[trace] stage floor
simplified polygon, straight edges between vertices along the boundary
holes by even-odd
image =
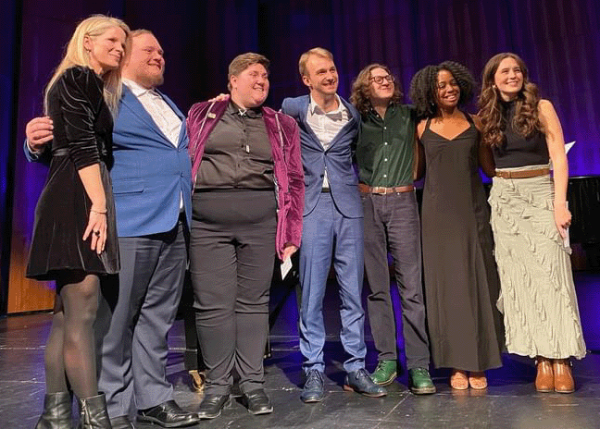
[[[344,355],[338,338],[339,318],[336,313],[339,306],[333,283],[328,291],[325,306],[328,335],[325,351],[327,363],[326,398],[321,404],[305,405],[298,399],[302,384],[296,322],[297,314],[294,294],[290,295],[271,334],[273,357],[265,361],[266,389],[274,405],[273,415],[252,417],[239,402],[234,402],[218,419],[202,422],[194,428],[320,428],[324,429],[343,428],[442,428],[447,429],[460,428],[545,429],[562,428],[583,429],[600,428],[600,333],[598,311],[600,307],[600,273],[576,273],[576,281],[587,347],[593,351],[584,360],[574,362],[574,373],[578,391],[569,395],[536,393],[532,382],[535,370],[531,359],[505,354],[503,368],[488,372],[489,386],[485,392],[470,391],[462,392],[453,391],[447,384],[448,372],[440,370],[432,373],[439,393],[429,396],[414,396],[408,391],[406,373],[402,373],[397,381],[390,387],[388,396],[381,399],[372,399],[342,390],[344,374],[342,366]],[[11,317],[0,320],[0,429],[33,428],[41,411],[44,392],[43,352],[50,325],[50,314],[41,314]],[[170,349],[168,368],[169,379],[175,386],[175,397],[179,404],[190,410],[196,409],[202,396],[191,391],[190,379],[183,365],[184,338],[182,321],[177,321],[169,337]],[[368,328],[366,334],[368,347],[367,366],[370,371],[376,364],[376,356]],[[136,428],[159,428],[151,425],[136,424]],[[282,295],[284,291],[273,291],[275,299]]]

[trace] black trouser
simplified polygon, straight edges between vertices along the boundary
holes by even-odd
[[[362,194],[364,213],[364,233],[365,238],[364,251],[366,277],[370,290],[367,303],[369,320],[375,346],[379,353],[378,360],[397,360],[396,326],[390,294],[390,285],[388,265],[388,248],[394,260],[395,274],[401,300],[402,312],[403,332],[408,369],[419,367],[428,368],[430,359],[428,336],[426,331],[422,284],[420,226],[417,204],[414,192],[404,192],[384,195],[370,194]]]
[[[232,374],[234,367],[240,378],[240,390],[245,393],[262,387],[264,382],[263,356],[268,332],[269,292],[275,256],[276,214],[276,203],[273,191],[232,190],[228,191],[199,192],[194,195],[190,250],[190,272],[195,295],[196,321],[199,341],[207,371],[207,378],[205,390],[207,394],[229,394],[233,379]]]

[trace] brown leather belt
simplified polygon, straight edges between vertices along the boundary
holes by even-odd
[[[540,176],[547,175],[549,174],[550,170],[549,168],[542,168],[540,169],[530,170],[508,171],[500,171],[496,170],[496,176],[502,178],[507,179],[511,179],[528,178]]]
[[[396,193],[409,192],[414,190],[414,186],[410,185],[395,187],[372,187],[362,183],[359,183],[358,186],[360,193],[369,193],[385,195],[387,194]]]

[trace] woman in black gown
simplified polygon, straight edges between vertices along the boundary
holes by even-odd
[[[495,306],[499,291],[499,282],[492,252],[492,236],[489,224],[489,213],[481,180],[477,170],[480,161],[486,172],[493,173],[490,151],[479,144],[479,127],[475,118],[459,109],[473,97],[474,81],[466,68],[455,62],[446,61],[437,66],[428,66],[417,73],[412,80],[410,95],[421,120],[417,127],[418,139],[425,152],[426,176],[422,209],[422,233],[426,299],[433,360],[436,367],[448,367],[453,369],[450,384],[455,389],[483,389],[488,385],[484,370],[501,366],[500,352],[503,341],[500,316]]]
[[[64,57],[47,87],[44,107],[54,124],[54,138],[48,178],[37,205],[27,276],[41,280],[55,280],[57,292],[52,327],[45,354],[46,388],[44,411],[35,429],[71,427],[71,389],[80,401],[82,428],[110,428],[104,396],[98,394],[93,329],[100,289],[100,276],[119,272],[119,258],[112,187],[108,170],[111,160],[113,117],[120,95],[121,84],[120,73],[129,28],[121,20],[98,15],[86,19],[79,24],[69,43]]]

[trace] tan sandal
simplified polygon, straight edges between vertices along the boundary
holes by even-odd
[[[469,380],[468,380],[466,371],[456,369],[452,369],[450,380],[450,386],[454,389],[460,390],[464,390],[468,389],[469,385]]]
[[[481,390],[486,389],[488,384],[487,383],[487,379],[485,373],[486,372],[481,371],[479,372],[471,372],[468,378],[468,380],[469,384],[472,389]]]

